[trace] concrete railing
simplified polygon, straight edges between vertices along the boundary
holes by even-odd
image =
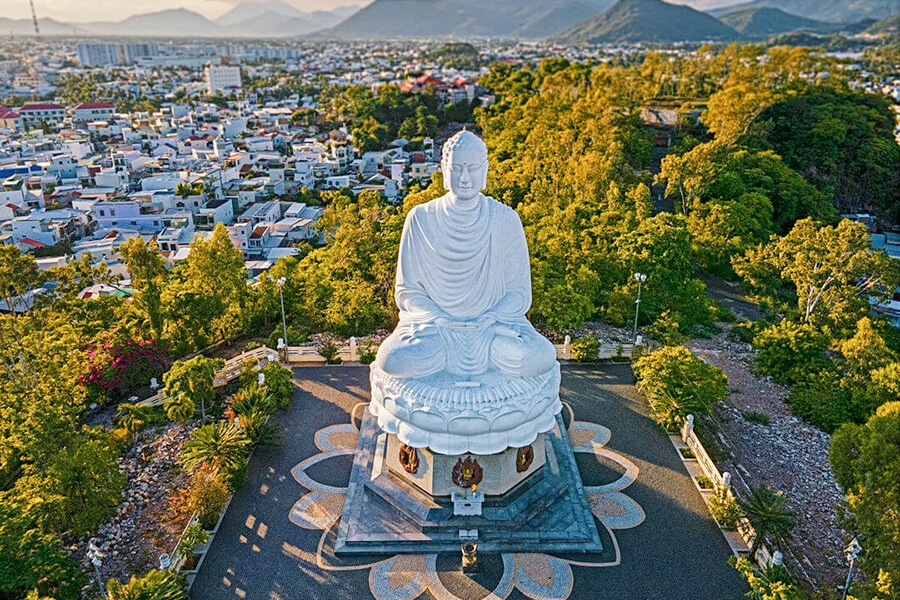
[[[680,437],[685,446],[690,449],[702,473],[711,480],[716,488],[724,488],[726,494],[736,499],[731,483],[731,477],[729,473],[720,471],[694,431],[694,415],[688,415],[680,432]],[[736,531],[746,548],[751,549],[756,533],[746,516],[738,520]],[[778,552],[769,550],[765,543],[761,543],[754,560],[759,565],[765,568],[773,565],[773,560]],[[738,554],[738,549],[732,546],[733,550]]]

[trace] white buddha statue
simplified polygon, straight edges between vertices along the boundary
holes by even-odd
[[[553,416],[558,412],[558,365],[554,346],[534,329],[525,316],[532,301],[528,250],[521,221],[513,209],[481,193],[486,184],[488,163],[485,143],[471,132],[463,131],[450,138],[443,148],[442,171],[448,194],[413,208],[406,218],[401,239],[394,297],[399,308],[399,325],[380,347],[372,367],[373,395],[372,411],[386,430],[408,428],[403,442],[418,445],[427,443],[417,439],[407,411],[425,404],[434,427],[425,426],[429,434],[466,435],[465,431],[455,433],[434,417],[457,418],[449,406],[458,395],[452,389],[464,387],[468,417],[503,398],[517,403],[523,418],[533,418],[520,398],[509,397],[513,388],[527,395],[530,388],[541,388],[548,405],[541,409]],[[538,432],[527,432],[519,442],[530,443]],[[553,426],[547,418],[536,428],[544,432]],[[404,396],[405,391],[419,390],[416,400]],[[513,430],[521,424],[508,422],[504,427]],[[400,423],[389,424],[389,417],[388,412]],[[459,449],[459,442],[446,446]],[[504,439],[500,445],[517,441]]]

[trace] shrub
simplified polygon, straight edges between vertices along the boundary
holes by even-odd
[[[739,520],[742,515],[742,511],[738,502],[725,486],[716,486],[715,493],[710,497],[708,506],[711,515],[721,528],[729,531],[735,529]]]
[[[165,372],[169,364],[165,354],[153,340],[139,341],[131,339],[119,340],[106,336],[102,341],[97,343],[88,353],[89,360],[86,370],[79,378],[79,384],[86,388],[90,399],[96,401],[102,401],[108,398],[117,400],[125,397],[127,391],[147,384],[152,377],[158,377]]]
[[[737,318],[733,311],[727,306],[719,302],[712,302],[710,308],[714,322],[727,323],[731,323],[736,322]]]
[[[244,347],[244,352],[248,352],[259,348],[262,347],[263,344],[257,341],[249,341]]]
[[[727,336],[730,340],[747,343],[752,343],[755,337],[755,328],[753,322],[740,322],[735,324],[728,332]]]
[[[269,393],[268,386],[259,386],[255,381],[250,385],[243,388],[233,395],[230,407],[232,412],[236,415],[261,414],[267,416],[274,412],[275,408],[275,400]]]
[[[756,335],[753,344],[757,351],[756,364],[760,372],[771,377],[778,383],[785,385],[792,385],[807,378],[828,365],[824,353],[829,344],[828,338],[814,326],[810,324],[799,324],[784,320],[778,324],[765,328]]]
[[[769,425],[771,421],[770,416],[766,414],[761,412],[753,411],[745,411],[741,414],[747,421],[761,425],[765,426]]]
[[[217,523],[220,513],[224,508],[229,498],[229,489],[225,482],[211,470],[201,470],[194,473],[188,488],[188,506],[190,510],[197,513],[200,525],[207,530],[211,530]]]
[[[276,362],[269,362],[262,370],[265,377],[265,384],[278,409],[283,410],[288,408],[294,391],[293,376],[293,372],[289,369],[283,367]]]
[[[373,345],[370,341],[368,341],[359,347],[357,351],[359,362],[363,365],[368,365],[375,361],[377,352]]]
[[[713,489],[714,485],[712,480],[707,476],[703,474],[697,476],[696,481],[701,489],[706,490]]]
[[[594,335],[589,335],[578,338],[572,342],[570,347],[572,356],[579,362],[596,362],[599,358],[600,343]]]
[[[242,362],[239,378],[241,387],[243,388],[257,383],[258,379],[257,370],[258,365],[256,359],[248,358]]]
[[[318,353],[325,359],[327,364],[341,364],[342,360],[338,355],[338,349],[332,340],[328,340],[318,347]]]
[[[848,382],[843,380],[838,372],[832,369],[827,369],[813,375],[808,379],[794,386],[787,399],[793,414],[801,418],[826,432],[832,432],[843,423],[863,421],[871,409],[865,405],[865,387],[856,389]]]
[[[196,547],[207,543],[210,537],[209,532],[202,527],[198,522],[187,527],[183,533],[176,549],[176,554],[187,560],[192,557]]]
[[[245,434],[250,441],[252,446],[269,445],[273,444],[278,432],[278,427],[268,423],[268,414],[257,412],[251,412],[246,414],[242,414],[238,416],[238,426]]]
[[[661,314],[659,318],[646,328],[645,330],[650,337],[665,346],[672,346],[681,344],[687,340],[687,336],[683,335],[680,330],[677,315],[672,315],[670,311],[666,311]]]
[[[679,449],[681,454],[683,458],[688,459],[692,459],[696,458],[696,456],[693,450],[689,448],[685,447],[686,448],[681,448]]]
[[[147,575],[142,577],[132,576],[128,583],[122,584],[114,579],[110,579],[107,584],[107,600],[187,600],[188,596],[185,590],[186,584],[183,576],[172,571],[163,571],[151,570]]]
[[[654,418],[660,425],[670,430],[674,430],[681,425],[688,414],[700,415],[709,413],[715,403],[724,400],[727,390],[727,379],[720,369],[706,363],[693,355],[688,349],[682,346],[669,346],[651,352],[640,357],[634,364],[634,369],[640,391],[646,395]]]
[[[745,558],[732,559],[729,561],[745,578],[750,588],[749,597],[761,600],[804,600],[808,597],[803,590],[794,583],[784,567],[773,567],[761,570],[754,567],[752,563]]]

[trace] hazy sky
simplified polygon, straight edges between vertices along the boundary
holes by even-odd
[[[123,19],[131,15],[175,8],[185,8],[202,14],[210,18],[218,17],[228,11],[239,0],[52,0],[34,0],[36,12],[40,18],[49,17],[60,21],[77,22],[100,20],[114,21]],[[281,0],[304,10],[326,9],[353,4],[366,4],[371,0]],[[29,0],[0,0],[0,14],[9,18],[30,18]]]

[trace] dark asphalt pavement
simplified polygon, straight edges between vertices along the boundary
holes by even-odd
[[[622,552],[620,566],[595,568],[573,566],[574,582],[569,598],[573,600],[740,600],[746,588],[740,576],[727,563],[729,549],[666,436],[646,416],[646,404],[634,389],[629,365],[604,364],[595,366],[563,366],[562,398],[572,406],[576,420],[598,423],[612,430],[608,447],[635,463],[641,469],[636,481],[623,491],[641,505],[647,517],[638,527],[615,532]],[[192,599],[310,600],[370,598],[369,569],[326,571],[317,566],[316,552],[322,532],[298,527],[287,519],[293,504],[308,491],[294,480],[290,469],[320,451],[314,445],[314,432],[330,424],[348,423],[353,405],[368,400],[368,369],[361,366],[295,369],[296,392],[290,410],[273,418],[283,428],[279,446],[258,448],[252,457],[245,485],[236,493],[193,586]],[[447,587],[467,598],[482,598],[502,571],[500,557],[484,557],[485,571],[469,587],[458,581]],[[585,485],[600,485],[618,477],[616,469],[589,454],[577,456]],[[314,466],[316,479],[330,485],[346,485],[350,469],[350,456],[331,458]],[[458,557],[439,555],[437,570],[458,568]],[[525,599],[517,589],[508,598]],[[604,536],[605,554],[612,548]],[[427,591],[420,598],[434,598]]]

